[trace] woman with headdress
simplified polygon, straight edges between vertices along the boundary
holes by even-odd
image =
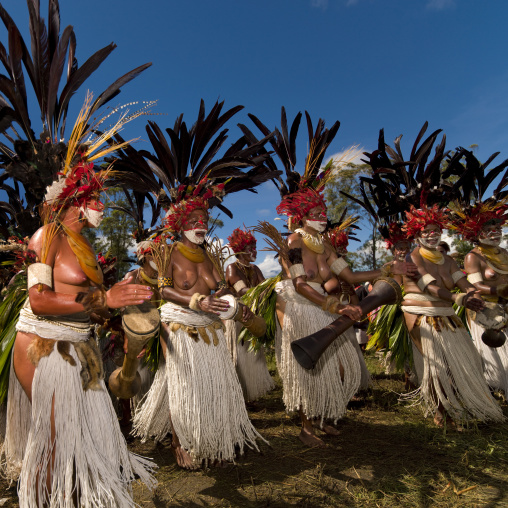
[[[279,251],[283,269],[282,276],[283,280],[276,285],[277,299],[277,313],[279,325],[276,343],[276,356],[283,385],[283,399],[287,411],[299,411],[302,424],[299,439],[308,446],[324,446],[324,442],[315,435],[314,426],[319,419],[319,427],[327,433],[337,435],[339,431],[323,422],[328,419],[335,422],[345,414],[347,403],[358,390],[361,376],[358,355],[351,341],[345,335],[336,340],[324,353],[312,371],[305,370],[295,359],[291,350],[291,342],[322,329],[335,320],[338,314],[345,315],[354,320],[359,320],[362,313],[360,306],[341,304],[336,296],[326,294],[323,286],[331,279],[341,276],[351,283],[377,277],[383,273],[379,270],[357,274],[350,270],[345,260],[338,256],[330,244],[323,241],[322,234],[327,226],[326,206],[322,193],[324,186],[337,168],[333,160],[321,168],[326,150],[337,133],[340,123],[336,121],[330,129],[325,128],[324,120],[320,119],[314,131],[310,117],[306,111],[309,140],[309,149],[303,175],[296,171],[296,151],[295,142],[299,124],[302,114],[298,114],[289,130],[284,108],[282,108],[281,130],[269,141],[286,169],[286,182],[279,178],[279,186],[282,198],[277,210],[278,214],[287,216],[290,233],[285,244]],[[249,115],[265,136],[269,130],[256,118]],[[384,269],[386,274],[392,270],[388,266]]]
[[[376,192],[393,192],[392,196],[386,215],[390,215],[390,209],[405,208],[410,203],[406,216],[404,229],[408,238],[414,238],[418,244],[411,254],[411,258],[418,268],[418,278],[403,277],[405,293],[402,308],[410,335],[424,359],[424,369],[419,390],[412,395],[420,398],[427,412],[433,411],[435,424],[442,427],[447,423],[458,426],[472,419],[499,421],[503,419],[502,411],[491,396],[482,373],[480,358],[465,328],[453,309],[453,304],[473,310],[483,309],[483,302],[475,296],[475,288],[466,279],[454,260],[438,251],[442,232],[448,223],[447,205],[474,176],[459,164],[461,154],[454,155],[443,165],[445,141],[444,135],[436,149],[434,157],[428,162],[432,147],[441,130],[437,130],[418,146],[427,128],[426,123],[418,135],[408,162],[403,159],[399,144],[400,137],[395,141],[396,151],[385,145],[381,135],[377,156],[381,161],[376,178],[383,179],[383,183],[375,187]],[[400,192],[401,181],[405,187],[405,192]],[[460,289],[458,293],[452,292],[455,288]],[[389,161],[386,151],[392,156]]]
[[[502,229],[508,222],[508,208],[505,187],[508,182],[508,172],[505,171],[491,198],[483,199],[488,187],[507,165],[508,160],[484,174],[488,164],[497,154],[492,155],[485,164],[481,164],[471,152],[462,149],[467,166],[475,168],[476,183],[470,187],[471,192],[458,199],[451,205],[452,211],[451,228],[461,235],[463,239],[474,244],[474,248],[465,258],[464,266],[468,280],[476,288],[488,307],[503,314],[502,307],[508,298],[508,251],[500,245],[502,240]],[[506,342],[498,348],[489,347],[481,338],[485,330],[473,311],[467,310],[467,322],[475,345],[481,356],[485,378],[491,389],[508,393],[508,346]],[[505,328],[501,333],[506,334]]]
[[[151,488],[155,483],[150,473],[154,463],[128,452],[102,378],[102,364],[91,331],[90,315],[97,312],[108,316],[108,309],[140,304],[152,295],[145,285],[116,284],[108,292],[102,288],[103,278],[92,248],[80,232],[86,227],[97,227],[104,211],[100,198],[110,169],[97,172],[93,163],[118,146],[103,147],[117,129],[134,116],[124,116],[112,128],[104,129],[105,117],[92,120],[99,108],[118,93],[121,87],[150,65],[144,65],[121,77],[93,102],[89,93],[67,142],[63,141],[69,101],[81,85],[114,48],[114,43],[100,50],[81,68],[75,59],[76,39],[72,27],[67,27],[60,36],[59,2],[53,0],[47,28],[37,6],[30,9],[31,56],[17,27],[4,9],[0,9],[0,16],[9,33],[9,55],[2,60],[10,78],[4,76],[0,88],[4,100],[1,107],[3,120],[0,130],[12,147],[2,144],[1,163],[8,177],[23,185],[26,203],[36,224],[40,217],[44,225],[32,236],[28,246],[36,259],[28,268],[27,301],[19,316],[9,384],[6,437],[3,450],[6,458],[6,471],[13,479],[19,474],[18,492],[21,507],[133,506],[131,484],[137,475]],[[44,130],[38,140],[31,128],[22,62],[25,67],[40,107]],[[60,86],[66,58],[67,64],[66,83]],[[18,125],[26,138],[20,140]]]
[[[189,129],[179,116],[173,129],[166,129],[172,139],[171,148],[158,126],[151,121],[147,129],[157,156],[149,156],[149,164],[142,160],[132,169],[145,175],[147,182],[158,183],[150,180],[152,173],[163,181],[165,192],[153,187],[154,191],[167,196],[165,227],[172,235],[180,239],[169,246],[162,242],[152,249],[158,269],[160,293],[164,303],[161,307],[161,345],[165,360],[164,369],[159,368],[151,388],[134,417],[134,432],[145,439],[151,435],[160,441],[170,430],[172,434],[171,448],[180,467],[191,469],[209,465],[222,465],[224,461],[231,461],[246,448],[258,449],[256,439],[262,439],[249,420],[239,382],[226,344],[220,315],[228,311],[231,303],[220,297],[229,292],[221,269],[203,247],[209,224],[209,209],[216,206],[231,216],[231,212],[222,205],[222,197],[230,192],[251,188],[276,175],[263,167],[264,157],[257,158],[260,145],[244,147],[246,141],[241,138],[220,158],[213,158],[226,139],[227,128],[214,139],[216,133],[241,107],[232,108],[221,115],[223,103],[216,103],[207,116],[202,101],[197,122]],[[253,315],[244,305],[239,312],[243,322]],[[242,172],[242,168],[254,168],[247,172]],[[130,161],[125,160],[126,171]]]
[[[257,351],[249,352],[249,343],[241,339],[239,343],[238,334],[242,328],[242,324],[228,319],[225,323],[226,329],[226,336],[246,401],[253,401],[261,397],[274,388],[275,384],[267,368],[264,348],[262,347]],[[228,266],[226,272],[226,281],[238,299],[244,296],[248,290],[256,286],[265,280],[261,270],[254,263],[257,257],[256,240],[251,231],[236,228],[228,238],[228,244],[231,250],[235,253],[236,261]]]

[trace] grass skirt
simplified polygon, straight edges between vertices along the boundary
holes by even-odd
[[[403,307],[403,311],[421,315],[419,324],[424,362],[424,370],[420,388],[410,396],[421,398],[427,413],[436,411],[440,402],[448,414],[456,421],[466,421],[471,419],[499,421],[504,420],[502,410],[491,394],[482,372],[481,360],[468,333],[451,308]]]
[[[505,394],[508,394],[508,339],[504,345],[498,348],[492,348],[488,346],[482,341],[481,337],[485,329],[471,319],[468,312],[468,326],[475,346],[481,356],[484,374],[488,384],[493,390],[503,390]]]
[[[53,507],[74,507],[73,497],[78,498],[78,506],[87,508],[112,507],[133,507],[131,484],[137,475],[149,488],[153,488],[156,483],[150,473],[154,466],[152,462],[129,452],[103,381],[101,380],[99,389],[83,390],[82,386],[80,361],[72,344],[69,353],[76,365],[70,365],[56,349],[56,342],[53,351],[47,356],[40,358],[32,384],[32,395],[31,422],[18,487],[20,506],[29,508],[47,505]],[[7,421],[16,421],[24,417],[30,419],[30,415],[22,415],[12,407]],[[51,444],[51,410],[54,402],[55,426],[55,441]],[[54,463],[51,469],[51,493],[46,490],[46,480],[53,452]]]
[[[224,321],[227,344],[234,362],[243,393],[246,401],[253,401],[263,396],[276,386],[268,370],[263,346],[257,352],[249,351],[249,342],[238,342],[238,334],[242,327],[241,323],[230,320]]]
[[[278,328],[278,337],[276,349],[279,371],[283,384],[283,401],[288,411],[295,411],[301,408],[308,418],[330,419],[335,422],[345,414],[348,402],[360,388],[361,372],[358,354],[350,339],[343,334],[332,343],[318,361],[314,369],[306,370],[297,363],[291,350],[291,342],[320,330],[335,320],[338,316],[324,311],[295,292],[291,279],[279,282],[275,290],[286,303],[282,328]],[[344,376],[342,380],[339,365],[343,366]],[[315,290],[321,290],[320,285],[316,285]]]
[[[214,328],[218,321],[209,314],[190,310],[167,302],[160,311],[162,320],[169,328],[165,369],[158,369],[153,385],[134,417],[134,433],[146,439],[154,428],[153,422],[161,417],[160,405],[165,409],[168,421],[170,408],[172,424],[182,446],[196,462],[203,460],[234,460],[237,447],[241,454],[246,446],[258,450],[256,439],[262,439],[249,420],[242,392],[221,326]],[[165,402],[163,393],[168,393]],[[159,375],[162,370],[166,375]]]

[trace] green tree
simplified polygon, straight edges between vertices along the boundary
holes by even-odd
[[[382,239],[377,229],[377,224],[373,217],[360,205],[340,193],[342,191],[356,198],[363,200],[360,190],[360,177],[369,175],[369,165],[349,163],[326,185],[325,192],[329,219],[333,222],[338,221],[346,208],[348,215],[359,216],[361,220],[356,224],[364,231],[369,231],[369,239],[355,252],[348,253],[347,259],[356,270],[367,270],[376,269],[392,257],[380,243]]]
[[[131,265],[136,261],[133,257],[129,257],[129,249],[133,248],[135,244],[132,234],[136,227],[136,223],[131,216],[118,210],[113,209],[113,206],[129,207],[129,206],[121,189],[117,188],[108,189],[108,195],[106,199],[106,207],[104,211],[104,218],[99,228],[88,228],[84,230],[84,234],[91,243],[96,252],[108,253],[117,258],[116,267],[119,281],[131,269]]]

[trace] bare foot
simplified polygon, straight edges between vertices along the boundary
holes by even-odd
[[[454,430],[461,433],[467,430],[461,425],[456,423],[453,419],[448,416],[444,416],[439,412],[434,415],[434,422],[437,427],[442,428],[446,428],[450,430]]]
[[[171,446],[171,450],[176,460],[178,465],[182,468],[188,470],[195,470],[199,469],[199,465],[194,462],[187,451],[180,446],[175,446],[172,442]]]
[[[311,431],[307,430],[306,428],[302,427],[301,432],[299,436],[300,441],[307,446],[312,447],[317,447],[321,448],[326,447],[326,444]]]
[[[322,431],[326,433],[327,435],[338,436],[340,435],[340,432],[334,427],[330,425],[324,424],[322,426],[317,422],[313,422],[313,427]]]

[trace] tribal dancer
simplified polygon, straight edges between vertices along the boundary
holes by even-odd
[[[345,257],[347,254],[347,249],[350,239],[357,240],[354,236],[352,229],[357,228],[355,224],[359,219],[359,217],[346,217],[347,208],[338,223],[332,225],[323,237],[331,244],[338,257]],[[366,316],[364,320],[357,323],[351,328],[344,333],[352,343],[358,355],[361,371],[361,379],[359,387],[360,390],[365,390],[369,387],[371,380],[371,376],[364,359],[362,350],[360,345],[367,343],[366,338],[362,343],[366,328],[360,328],[355,325],[364,327],[364,322],[368,323]],[[359,305],[359,299],[355,291],[355,286],[338,277],[338,279],[332,279],[325,284],[325,291],[329,294],[339,296],[339,300],[341,304],[346,304]],[[338,281],[338,287],[334,287]]]
[[[120,78],[93,102],[90,93],[67,142],[63,141],[69,101],[80,86],[114,48],[112,44],[96,53],[90,60],[95,63],[79,67],[75,58],[76,38],[72,27],[67,27],[60,38],[59,2],[53,0],[47,26],[40,16],[38,5],[30,9],[31,44],[27,45],[7,12],[1,7],[0,15],[9,33],[9,54],[2,61],[9,77],[3,77],[0,88],[3,99],[1,131],[12,147],[2,143],[1,163],[7,176],[23,186],[25,202],[31,208],[33,224],[40,216],[44,225],[32,236],[29,245],[37,259],[28,269],[28,297],[18,319],[9,386],[6,436],[4,447],[7,474],[14,480],[19,473],[18,493],[21,507],[129,507],[133,505],[131,485],[137,475],[151,488],[155,483],[149,472],[155,464],[129,453],[102,378],[102,364],[91,334],[90,313],[107,313],[107,309],[140,304],[152,295],[145,285],[118,284],[106,292],[102,287],[103,279],[92,248],[81,232],[84,227],[97,226],[101,219],[103,206],[99,199],[109,170],[96,172],[93,164],[116,147],[104,148],[104,144],[130,117],[124,117],[111,129],[105,128],[104,119],[93,120],[99,108],[118,93],[120,88],[148,66],[144,65]],[[25,85],[32,84],[43,122],[43,131],[38,139],[32,131]],[[68,60],[65,84],[61,83],[63,64]],[[31,80],[26,82],[23,73],[23,63]]]
[[[508,160],[484,174],[487,164],[481,164],[471,152],[463,149],[459,152],[464,154],[467,166],[475,168],[476,185],[472,184],[464,193],[464,198],[455,200],[451,207],[453,213],[451,227],[461,235],[463,239],[476,245],[465,258],[465,269],[469,282],[474,285],[489,308],[502,310],[500,306],[504,306],[508,297],[508,251],[500,246],[502,238],[502,229],[508,222],[507,192],[503,190],[508,182],[508,171],[505,172],[499,184],[489,199],[482,199],[489,185],[508,165]],[[505,398],[508,393],[508,343],[496,348],[489,347],[482,341],[482,335],[485,331],[473,312],[467,310],[467,321],[475,345],[482,359],[484,375],[491,389],[504,392]],[[496,154],[487,160],[492,161]],[[506,329],[502,332],[506,335]]]
[[[310,117],[306,114],[309,136],[309,150],[303,175],[294,170],[296,163],[296,150],[295,141],[302,114],[298,113],[289,131],[284,108],[282,108],[281,129],[270,142],[284,166],[286,173],[286,182],[279,178],[279,186],[283,198],[276,212],[286,215],[291,233],[287,240],[288,253],[280,256],[283,266],[283,280],[277,284],[277,315],[280,326],[276,344],[276,354],[279,370],[283,383],[283,399],[287,411],[298,411],[302,422],[302,428],[299,438],[307,446],[324,446],[324,442],[314,434],[314,424],[318,419],[320,428],[329,434],[337,435],[338,431],[332,426],[324,423],[325,418],[335,422],[345,414],[347,404],[357,391],[360,383],[361,374],[358,356],[351,341],[345,335],[334,341],[322,356],[313,370],[309,372],[299,365],[290,349],[291,342],[315,332],[330,324],[340,313],[358,321],[363,313],[358,306],[341,304],[336,296],[324,294],[323,284],[338,275],[352,283],[381,275],[381,270],[368,272],[358,276],[350,270],[344,259],[338,257],[329,243],[323,241],[321,234],[327,227],[326,207],[321,191],[337,167],[332,159],[322,170],[321,165],[328,147],[336,135],[340,124],[336,121],[330,129],[324,128],[324,121],[320,119],[314,131]],[[256,118],[249,116],[265,136],[269,130]],[[385,267],[387,274],[391,267]]]
[[[380,193],[389,193],[381,202],[388,204],[383,212],[387,217],[410,204],[410,209],[406,213],[405,229],[408,238],[415,238],[419,245],[411,253],[411,260],[417,265],[419,273],[417,282],[409,277],[404,277],[405,296],[402,307],[409,333],[424,358],[424,370],[419,390],[414,395],[420,396],[427,412],[435,412],[434,422],[442,427],[447,421],[453,426],[472,419],[499,421],[503,419],[501,410],[491,395],[482,373],[480,358],[462,323],[453,310],[452,303],[474,310],[483,309],[483,302],[475,296],[475,288],[469,283],[452,258],[441,254],[437,249],[441,238],[441,233],[447,222],[447,214],[444,208],[459,191],[466,180],[474,178],[472,174],[464,172],[456,157],[449,159],[447,166],[443,168],[445,136],[436,148],[434,157],[427,163],[434,144],[441,130],[434,132],[418,146],[427,128],[425,123],[418,136],[408,161],[404,160],[400,148],[400,136],[395,142],[396,150],[385,145],[381,134],[377,156],[380,162],[373,180],[382,179],[382,185],[371,184],[374,188],[374,195],[379,198]],[[460,294],[451,292],[456,286],[460,289]],[[401,181],[405,188],[403,193],[400,188]],[[451,176],[458,177],[453,181],[448,180]]]
[[[240,107],[234,108],[220,116],[222,104],[217,103],[206,118],[202,102],[198,121],[188,130],[180,116],[174,129],[168,129],[173,140],[171,150],[157,125],[151,122],[147,130],[160,159],[151,158],[149,167],[141,166],[137,170],[148,171],[155,166],[157,176],[163,175],[171,201],[164,226],[181,240],[169,246],[162,244],[154,253],[159,272],[159,285],[164,304],[161,308],[162,333],[161,343],[165,359],[165,370],[159,369],[153,384],[134,419],[135,434],[145,438],[153,436],[160,441],[168,431],[172,432],[172,450],[179,465],[184,468],[195,469],[208,463],[217,465],[234,460],[237,450],[241,455],[246,447],[258,449],[256,440],[261,438],[249,420],[239,382],[225,340],[220,314],[228,310],[229,302],[220,298],[227,290],[227,284],[202,247],[209,224],[209,208],[216,206],[231,215],[221,203],[222,197],[229,192],[250,188],[278,174],[262,167],[263,157],[256,156],[262,144],[241,149],[245,142],[241,139],[227,151],[223,158],[214,160],[204,149],[211,141],[215,155],[226,138],[224,131],[213,141],[214,136],[222,126]],[[250,310],[243,306],[243,321],[251,316]],[[180,139],[183,149],[176,150],[175,139]],[[244,173],[240,168],[253,167],[251,171]]]
[[[275,384],[267,368],[264,347],[255,352],[249,352],[249,343],[241,339],[238,343],[238,335],[242,327],[241,323],[231,320],[225,320],[226,336],[243,392],[246,401],[253,401],[261,397],[274,388]],[[265,280],[261,270],[254,263],[257,256],[255,237],[251,232],[236,228],[228,238],[229,246],[236,256],[237,260],[228,266],[226,272],[226,281],[237,297],[241,298],[251,288],[256,286]]]

